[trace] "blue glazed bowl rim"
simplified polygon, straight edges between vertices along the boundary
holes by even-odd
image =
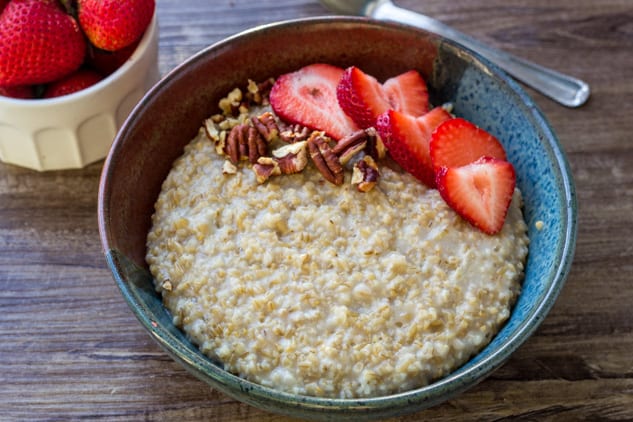
[[[577,230],[577,208],[575,190],[570,169],[561,145],[544,115],[522,87],[496,66],[469,49],[437,36],[440,46],[465,53],[473,64],[496,77],[501,85],[505,85],[519,100],[525,113],[529,115],[545,136],[544,139],[553,152],[555,169],[560,173],[564,202],[567,206],[563,213],[564,219],[560,224],[564,227],[563,244],[559,249],[560,258],[549,287],[540,297],[540,302],[518,326],[499,349],[474,364],[457,369],[445,377],[426,386],[400,393],[377,397],[354,399],[323,398],[286,393],[248,381],[230,373],[200,354],[191,355],[191,350],[165,330],[161,330],[144,306],[143,301],[129,285],[125,278],[124,263],[125,257],[121,257],[104,242],[107,262],[122,294],[141,323],[164,350],[196,377],[241,400],[267,410],[280,411],[280,406],[284,408],[286,413],[295,409],[300,413],[305,410],[311,415],[336,411],[363,414],[397,414],[399,409],[423,409],[440,403],[475,385],[504,363],[515,350],[524,343],[537,328],[555,303],[569,273],[575,249]],[[170,72],[148,92],[130,115],[119,133],[125,132],[131,120],[146,99],[160,91],[161,85],[187,67],[217,50],[221,50],[236,40],[267,31],[291,26],[321,24],[365,24],[399,28],[434,35],[430,32],[391,22],[378,22],[367,18],[353,17],[328,16],[288,20],[260,26],[244,31],[211,45],[192,56]],[[116,148],[118,136],[106,161],[100,187],[99,206],[101,212],[103,192],[107,184],[107,174],[112,153]],[[106,238],[104,223],[100,215],[99,222],[102,240]]]

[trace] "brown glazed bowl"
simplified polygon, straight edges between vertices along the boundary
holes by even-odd
[[[358,18],[329,17],[291,21],[255,28],[208,47],[175,69],[150,90],[133,111],[119,132],[104,166],[99,192],[98,215],[101,240],[108,265],[124,297],[142,325],[166,352],[195,376],[232,397],[266,410],[305,418],[327,420],[357,420],[381,418],[414,412],[438,404],[475,385],[497,368],[533,333],[551,308],[563,285],[572,261],[576,235],[576,201],[568,164],[554,133],[534,103],[516,83],[495,67],[469,51],[430,33],[404,26]],[[529,228],[530,248],[522,291],[507,323],[487,347],[449,375],[427,386],[398,394],[364,399],[330,399],[287,394],[247,381],[229,373],[201,353],[173,323],[154,288],[145,258],[145,243],[156,199],[174,160],[182,154],[184,146],[194,137],[205,118],[216,113],[219,99],[236,86],[243,86],[249,78],[257,81],[285,73],[315,62],[325,62],[343,67],[355,65],[381,79],[412,69],[421,71],[429,86],[431,102],[436,105],[452,101],[455,113],[490,131],[501,140],[516,171],[517,183],[524,196],[524,215]]]

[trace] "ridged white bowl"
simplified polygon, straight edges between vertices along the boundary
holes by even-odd
[[[0,161],[40,171],[79,168],[104,158],[107,154],[118,130],[132,109],[145,93],[159,79],[158,64],[158,23],[155,15],[140,43],[129,59],[116,71],[95,85],[73,94],[56,98],[31,100],[16,99],[0,96]]]

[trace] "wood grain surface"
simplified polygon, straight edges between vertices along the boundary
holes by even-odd
[[[554,308],[537,331],[502,368],[473,389],[437,407],[395,420],[402,421],[429,420],[633,420],[633,108],[633,3],[629,0],[403,0],[398,4],[428,14],[497,47],[586,80],[592,87],[591,101],[580,109],[566,109],[528,89],[558,134],[570,162],[576,183],[579,206],[579,229],[576,256],[568,281]],[[98,183],[102,162],[80,170],[40,173],[0,163],[0,420],[144,420],[285,421],[291,419],[261,411],[227,397],[194,378],[172,360],[149,338],[128,308],[106,268],[98,236],[96,212]],[[157,0],[160,28],[160,69],[163,74],[205,46],[253,26],[286,19],[328,14],[316,0]]]

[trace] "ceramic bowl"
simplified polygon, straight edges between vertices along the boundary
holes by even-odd
[[[196,54],[165,77],[147,94],[130,116],[117,136],[103,170],[99,194],[99,222],[101,239],[107,262],[124,297],[145,329],[174,359],[201,380],[237,399],[266,410],[312,419],[358,420],[400,415],[438,404],[475,385],[501,365],[539,326],[557,298],[571,265],[576,235],[576,203],[573,183],[565,156],[553,131],[535,104],[518,85],[498,69],[471,52],[430,33],[400,25],[357,18],[329,17],[286,22],[256,28],[220,42]],[[455,114],[466,118],[496,135],[502,141],[514,166],[525,201],[524,211],[531,243],[522,292],[507,323],[487,347],[451,374],[427,386],[395,395],[354,400],[317,398],[287,394],[246,381],[227,372],[200,353],[175,326],[154,290],[145,260],[145,242],[155,201],[173,161],[183,152],[183,148],[196,134],[204,118],[217,112],[217,101],[235,86],[243,85],[247,79],[262,80],[315,62],[326,62],[344,67],[354,64],[381,79],[412,68],[420,70],[428,81],[432,103],[453,102]]]
[[[156,15],[132,55],[121,67],[98,83],[88,88],[72,94],[50,99],[24,100],[0,96],[0,161],[40,171],[79,168],[104,158],[109,150],[117,131],[134,106],[158,79],[158,30]]]

